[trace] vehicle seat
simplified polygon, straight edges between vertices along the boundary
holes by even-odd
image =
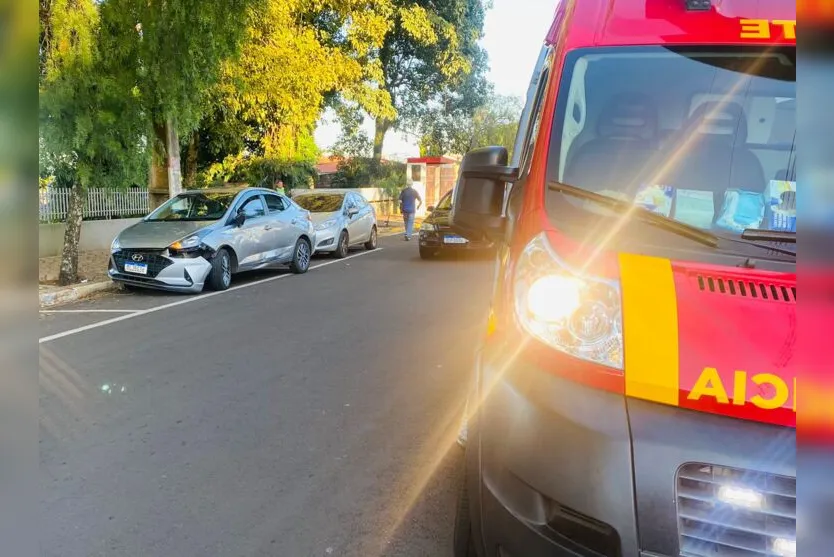
[[[600,115],[597,125],[597,137],[577,147],[573,155],[569,157],[563,180],[568,184],[594,191],[610,190],[624,192],[635,192],[637,179],[657,150],[658,128],[658,117],[656,106],[650,97],[636,93],[622,94],[608,104]]]
[[[747,146],[747,118],[742,107],[735,103],[705,102],[697,108],[682,129],[678,140],[672,142],[671,148],[664,157],[673,163],[662,183],[681,189],[708,190],[715,194],[716,215],[722,206],[725,192],[729,189],[739,189],[762,192],[766,186],[764,170],[758,158]]]

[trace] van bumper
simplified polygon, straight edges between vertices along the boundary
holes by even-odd
[[[744,557],[766,556],[775,543],[795,541],[796,442],[794,429],[749,422],[631,399],[618,394],[592,389],[541,369],[519,357],[507,356],[513,351],[499,347],[482,351],[478,366],[479,386],[492,385],[487,394],[479,387],[483,401],[469,423],[467,445],[467,482],[472,511],[473,530],[483,557],[587,556],[591,557],[709,555],[731,547],[726,554],[743,548]],[[716,496],[725,480],[763,495],[764,507],[754,515]],[[763,524],[741,532],[736,527]]]

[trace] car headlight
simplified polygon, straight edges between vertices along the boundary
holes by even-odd
[[[200,245],[201,241],[201,237],[198,235],[193,235],[182,240],[175,242],[171,244],[170,249],[180,251],[194,248]]]
[[[593,276],[571,269],[551,248],[544,234],[535,238],[522,253],[515,274],[514,292],[516,315],[524,329],[534,337],[553,348],[574,356],[619,370],[623,370],[623,348],[621,291],[619,281]]]
[[[335,219],[330,219],[323,222],[317,225],[316,226],[316,230],[318,231],[333,227],[334,226],[338,223],[338,219],[333,218]]]
[[[111,245],[111,253],[113,253],[117,252],[121,250],[121,247],[120,242],[118,237],[115,237],[112,242]]]
[[[434,224],[430,222],[423,222],[420,228],[420,231],[425,232],[436,232],[438,227]]]

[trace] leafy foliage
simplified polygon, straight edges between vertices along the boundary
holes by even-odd
[[[384,77],[379,86],[388,92],[397,114],[396,118],[370,112],[376,119],[376,132],[374,140],[374,157],[381,158],[383,142],[388,130],[393,127],[415,126],[425,119],[430,119],[440,111],[454,111],[468,116],[482,102],[488,90],[485,74],[487,66],[486,53],[478,43],[482,36],[486,6],[482,0],[393,0],[397,8],[392,31],[387,35],[378,56]]]
[[[496,145],[507,147],[511,155],[518,127],[518,122],[523,107],[520,98],[509,96],[493,95],[471,115],[459,114],[455,110],[448,114],[438,111],[432,114],[433,118],[427,118],[422,125],[421,152],[422,156],[436,156],[453,153],[462,155],[475,148]]]
[[[347,188],[380,187],[387,191],[392,189],[396,190],[404,186],[406,182],[406,164],[388,161],[379,161],[373,158],[364,157],[344,158],[340,163],[337,172],[332,179],[331,186],[335,188]]]
[[[102,36],[103,48],[122,63],[123,67],[120,77],[134,85],[144,113],[150,122],[157,123],[176,120],[181,134],[187,134],[197,126],[206,107],[205,94],[220,80],[223,62],[238,56],[240,45],[246,36],[246,18],[249,11],[263,5],[264,0],[224,0],[220,2],[207,2],[203,0],[181,0],[165,2],[149,2],[145,0],[105,0],[101,2]]]
[[[88,187],[92,185],[122,187],[143,181],[147,171],[147,159],[144,144],[147,129],[140,106],[136,101],[137,92],[125,87],[114,75],[119,65],[101,45],[102,32],[100,14],[93,0],[52,0],[42,9],[41,36],[40,120],[41,142],[40,170],[41,176],[54,175],[61,185]]]
[[[197,187],[205,187],[218,186],[228,183],[244,183],[252,186],[271,187],[279,179],[283,181],[287,190],[312,187],[315,177],[315,170],[312,163],[302,161],[290,162],[260,157],[248,157],[242,154],[229,156],[221,162],[211,165],[202,175]]]
[[[372,52],[379,49],[388,30],[391,7],[389,0],[270,0],[264,9],[252,9],[241,58],[223,64],[221,83],[212,91],[212,101],[222,108],[224,116],[239,123],[247,145],[254,146],[254,151],[267,157],[286,161],[299,157],[292,148],[295,141],[301,147],[305,136],[310,136],[328,98],[337,92],[346,100],[371,112],[393,116],[389,93],[371,85],[381,74],[379,66],[369,58]]]

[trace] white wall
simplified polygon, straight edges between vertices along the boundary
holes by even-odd
[[[141,220],[135,217],[134,219],[118,219],[87,221],[83,222],[80,241],[80,251],[108,250],[114,237],[125,228]],[[54,224],[39,224],[39,257],[44,257],[60,255],[63,246],[65,226],[62,222]]]

